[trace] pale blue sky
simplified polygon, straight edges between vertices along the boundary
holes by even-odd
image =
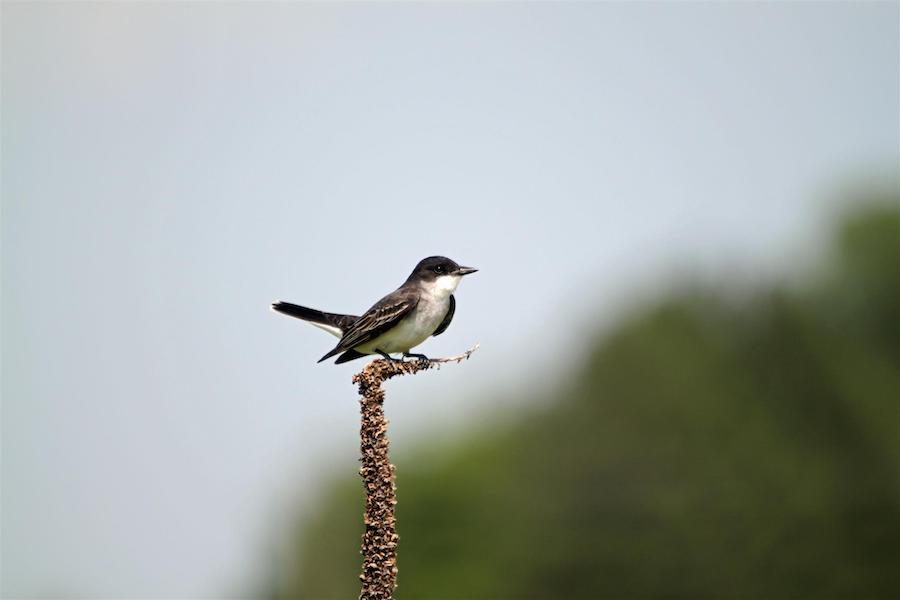
[[[390,385],[389,413],[399,456],[445,425],[480,428],[483,415],[531,383],[548,384],[532,373],[539,363],[556,367],[583,346],[597,319],[610,320],[632,298],[688,271],[746,281],[790,271],[835,209],[833,190],[869,177],[898,177],[898,3],[890,3],[269,3],[2,3],[2,592],[5,597],[221,598],[251,590],[278,550],[279,534],[312,500],[322,475],[356,472],[357,406],[349,378],[362,364],[314,364],[335,340],[318,330],[267,312],[270,300],[283,299],[337,311],[358,312],[400,283],[420,257],[440,253],[483,270],[462,283],[454,326],[420,348],[431,355],[454,353],[480,341],[478,360]]]

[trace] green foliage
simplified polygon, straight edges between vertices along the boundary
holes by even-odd
[[[527,414],[496,434],[473,436],[435,464],[407,467],[400,456],[397,513],[400,536],[398,598],[636,598],[640,597],[793,598],[896,598],[900,585],[900,296],[900,215],[894,198],[891,206],[870,208],[849,218],[840,231],[824,282],[799,294],[773,289],[737,304],[703,292],[681,293],[629,320],[601,341],[580,374],[538,413]],[[316,520],[305,527],[297,578],[282,582],[275,596],[283,598],[356,597],[362,496],[359,481],[349,481],[334,492]]]

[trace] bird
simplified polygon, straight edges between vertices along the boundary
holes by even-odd
[[[463,276],[477,272],[475,268],[461,266],[451,259],[441,256],[431,256],[421,260],[401,286],[378,301],[361,316],[331,313],[283,301],[272,302],[271,309],[279,313],[303,320],[340,338],[337,345],[320,359],[319,363],[339,354],[334,364],[340,364],[369,355],[377,354],[391,361],[401,361],[405,358],[428,360],[427,355],[409,352],[430,337],[442,334],[449,326],[454,316],[456,305],[454,293]],[[392,357],[391,353],[403,353],[400,359]]]

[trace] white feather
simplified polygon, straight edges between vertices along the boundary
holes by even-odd
[[[343,336],[343,331],[339,328],[331,325],[312,322],[313,321],[306,321],[309,323],[339,338]]]
[[[457,288],[461,279],[460,275],[444,275],[437,278],[433,284],[427,285],[423,285],[424,292],[429,294],[437,300],[446,300]]]

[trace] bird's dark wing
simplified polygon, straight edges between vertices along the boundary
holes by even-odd
[[[363,357],[368,355],[356,351],[352,349],[350,349],[341,354],[335,362],[335,364],[340,364]]]
[[[365,343],[376,338],[394,326],[410,312],[414,309],[418,302],[418,295],[410,292],[400,294],[392,294],[376,304],[350,326],[341,339],[339,345],[345,349],[349,349]]]
[[[456,306],[455,297],[452,295],[450,295],[449,300],[449,307],[447,312],[443,320],[438,327],[431,336],[437,336],[443,333],[449,326],[453,318],[455,311]]]
[[[416,307],[418,303],[418,293],[414,290],[401,288],[382,299],[373,306],[350,326],[344,333],[342,338],[334,349],[320,359],[320,362],[337,354],[366,343],[376,338],[393,327]]]

